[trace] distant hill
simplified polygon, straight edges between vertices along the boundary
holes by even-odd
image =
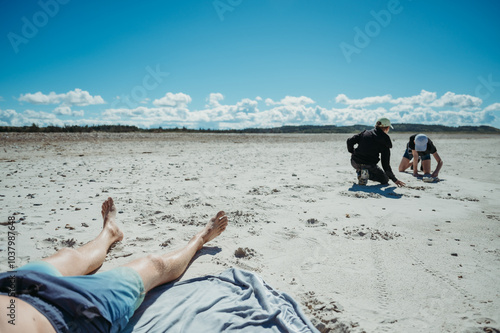
[[[327,125],[325,126],[301,125],[299,126],[284,126],[280,127],[263,129],[257,128],[252,128],[241,130],[244,133],[354,133],[373,128],[373,126],[360,125],[344,126]],[[498,134],[500,134],[500,129],[489,126],[466,126],[452,127],[441,125],[404,124],[393,124],[394,129],[390,132],[407,132],[411,133],[428,132],[439,132],[462,133]]]
[[[343,126],[328,125],[322,126],[309,125],[291,126],[286,126],[271,128],[250,128],[239,130],[220,130],[202,129],[172,128],[164,129],[160,127],[151,129],[142,129],[135,126],[119,125],[74,126],[69,126],[59,127],[55,126],[39,127],[35,124],[28,126],[18,127],[0,126],[0,132],[27,132],[31,133],[35,132],[48,133],[79,133],[102,132],[116,133],[133,132],[151,132],[155,133],[170,132],[189,132],[212,133],[294,133],[356,133],[366,129],[370,129],[374,126],[361,125]],[[500,134],[500,129],[489,126],[466,126],[452,127],[441,125],[401,124],[393,124],[394,128],[391,132],[407,132],[411,133],[424,132],[463,133],[492,134]]]
[[[251,128],[240,130],[240,132],[245,133],[348,133],[359,132],[364,130],[373,128],[373,126],[360,125],[344,126],[326,125],[322,126],[310,125],[300,125],[298,126],[286,126],[271,128]]]
[[[440,125],[433,125],[411,124],[394,124],[394,131],[401,132],[451,132],[458,133],[456,132],[469,133],[473,133],[496,134],[500,134],[500,129],[494,127],[488,126],[464,126],[452,127]]]

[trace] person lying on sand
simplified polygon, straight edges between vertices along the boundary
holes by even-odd
[[[38,261],[29,263],[15,271],[0,274],[0,308],[8,312],[7,317],[3,311],[0,321],[0,332],[24,333],[45,332],[118,332],[123,329],[143,300],[146,293],[154,287],[177,279],[184,273],[195,254],[207,243],[222,233],[227,228],[228,218],[222,210],[214,218],[181,249],[161,255],[152,254],[105,272],[89,275],[100,268],[111,245],[123,239],[123,233],[116,223],[116,209],[112,199],[108,198],[102,205],[103,229],[95,239],[77,249],[63,248],[53,255]]]
[[[413,172],[413,176],[417,177],[420,176],[418,172],[418,162],[421,161],[421,168],[424,173],[424,181],[432,181],[437,178],[443,164],[443,160],[441,159],[433,142],[424,134],[414,134],[409,138],[404,155],[399,166],[399,171],[403,172],[412,166]],[[431,153],[437,161],[437,165],[435,170],[431,175]]]
[[[405,183],[397,179],[392,171],[390,164],[390,148],[392,148],[392,143],[388,134],[391,127],[390,119],[385,118],[381,118],[377,120],[375,128],[371,130],[367,130],[355,135],[347,140],[347,148],[351,155],[351,164],[357,172],[359,185],[366,185],[369,180],[376,181],[386,185],[390,179],[398,186],[405,186]],[[383,170],[376,165],[381,159]],[[356,148],[353,147],[357,144]]]

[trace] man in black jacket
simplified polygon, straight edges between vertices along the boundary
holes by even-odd
[[[385,118],[380,118],[377,122],[375,128],[371,130],[366,130],[352,137],[347,140],[347,148],[351,155],[351,164],[356,169],[358,176],[358,181],[360,185],[366,185],[369,180],[376,181],[386,185],[390,179],[398,186],[405,186],[405,183],[397,179],[392,171],[390,164],[390,148],[392,148],[392,143],[388,134],[390,128],[392,127],[389,119]],[[381,160],[383,170],[376,165]],[[357,144],[356,148],[353,147]]]

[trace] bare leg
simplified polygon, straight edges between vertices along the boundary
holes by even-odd
[[[185,247],[177,251],[161,255],[150,255],[133,261],[124,266],[130,267],[137,271],[142,278],[146,292],[159,285],[175,280],[183,274],[194,256],[205,244],[219,235],[226,229],[228,222],[227,216],[221,210],[217,215],[208,222],[205,228],[192,238]]]
[[[431,172],[431,161],[430,159],[428,160],[422,160],[421,163],[423,170],[424,174],[430,174]]]
[[[77,249],[63,248],[53,255],[42,260],[54,265],[63,276],[86,275],[98,269],[103,263],[110,246],[114,243],[123,239],[123,233],[118,227],[115,221],[116,215],[116,208],[111,197],[102,204],[103,228],[99,235],[93,240]]]
[[[412,165],[412,161],[405,157],[403,157],[400,163],[399,168],[399,172],[403,172],[407,169]]]

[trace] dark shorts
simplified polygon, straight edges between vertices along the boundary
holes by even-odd
[[[77,276],[62,276],[60,272],[52,265],[44,261],[36,261],[20,267],[17,271],[32,271],[42,273],[62,279],[69,285],[72,293],[76,292],[87,299],[92,299],[95,306],[100,312],[109,314],[109,320],[113,331],[120,328],[123,329],[142,302],[145,296],[143,281],[138,273],[130,267],[118,267],[105,272],[98,273],[93,275]],[[55,326],[50,317],[51,314],[46,314],[41,311],[49,320]],[[67,325],[72,326],[68,322],[68,318],[63,318]]]
[[[407,145],[406,149],[404,153],[403,157],[408,159],[411,161],[413,158],[412,150]],[[426,155],[419,156],[419,160],[430,160],[431,158],[430,154],[426,154]]]

